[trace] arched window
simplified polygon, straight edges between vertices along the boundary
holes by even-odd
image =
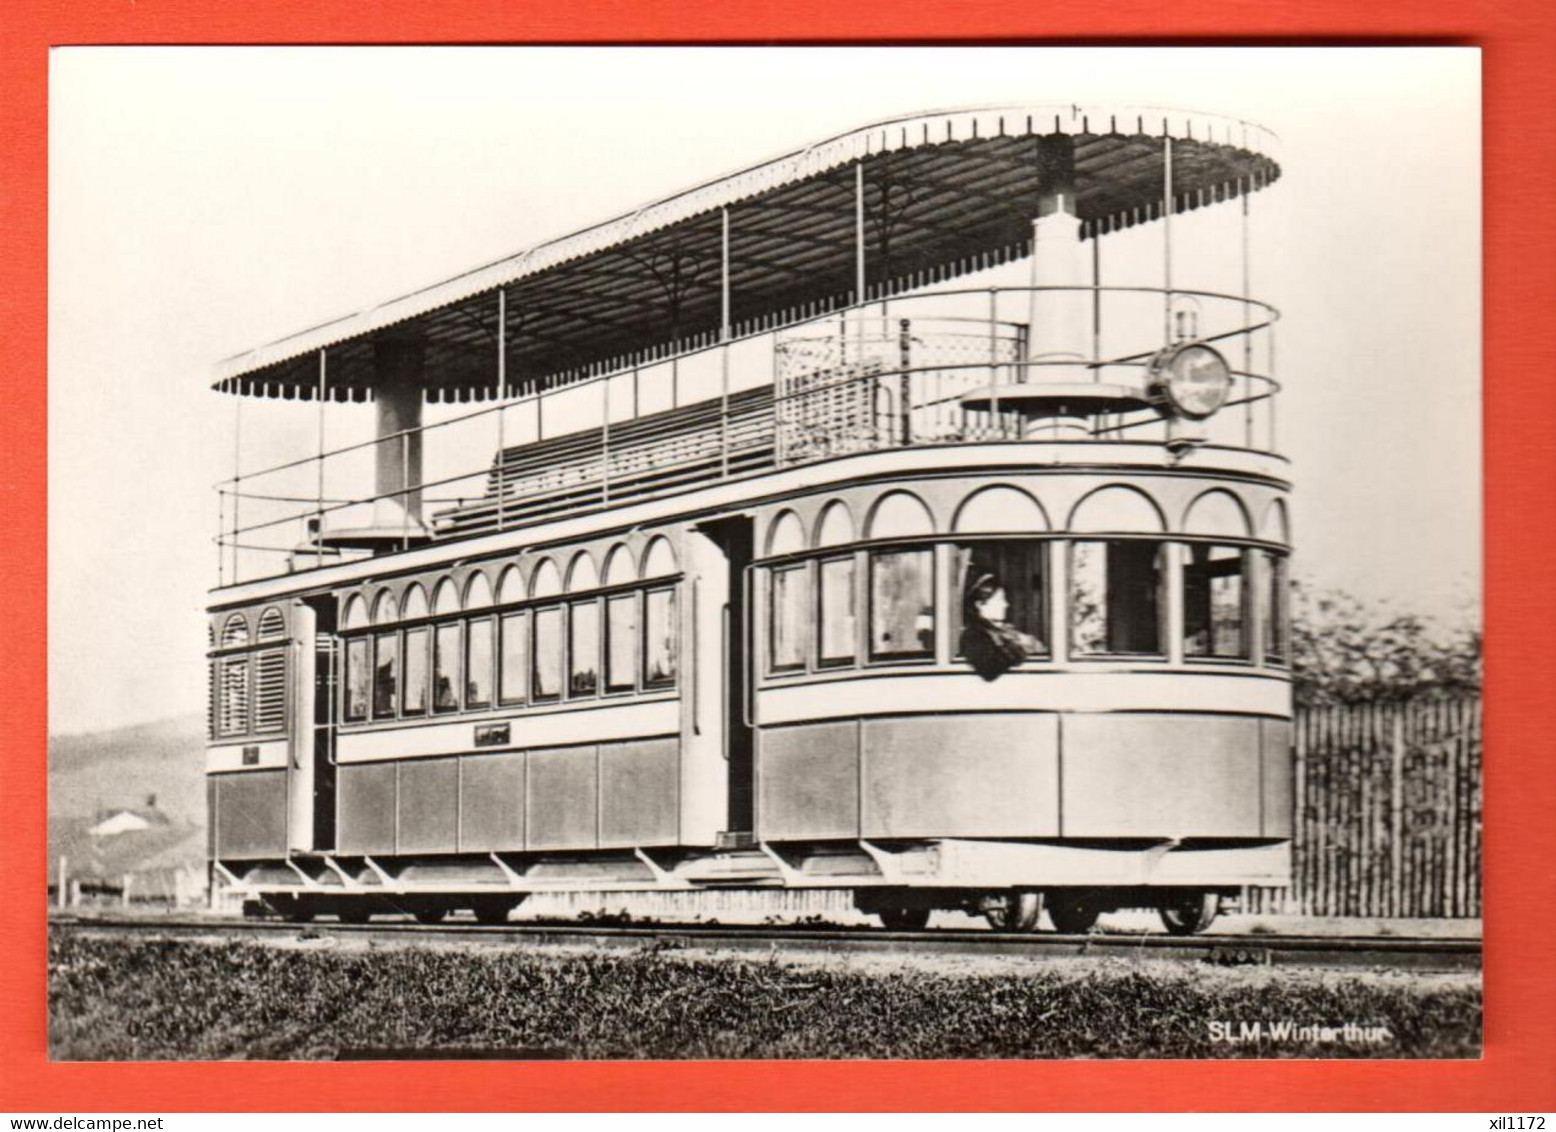
[[[1071,544],[1069,602],[1072,652],[1077,656],[1159,656],[1163,653],[1165,605],[1161,591],[1165,572],[1166,544],[1158,539],[1126,538],[1077,539]],[[1165,526],[1160,511],[1143,492],[1117,485],[1101,488],[1082,499],[1071,513],[1069,527],[1079,533],[1127,534],[1132,533],[1161,534]]]
[[[1025,492],[1007,485],[994,485],[973,491],[958,508],[952,527],[957,533],[973,535],[1003,535],[1007,537],[970,540],[955,545],[952,566],[952,636],[959,656],[979,656],[979,627],[966,625],[967,611],[1000,611],[986,614],[1021,631],[1031,640],[1022,643],[1028,655],[1045,655],[1050,649],[1048,606],[1049,543],[1029,536],[1048,530],[1048,521],[1039,504]]]
[[[418,583],[413,583],[407,590],[401,603],[401,619],[406,620],[416,620],[426,618],[429,614],[429,608],[425,589]]]
[[[676,557],[668,539],[663,536],[656,536],[649,544],[644,556],[642,571],[642,578],[647,579],[663,577],[677,573],[679,569]]]
[[[466,584],[464,606],[468,610],[481,609],[493,605],[493,594],[489,581],[483,572],[477,571],[471,575]]]
[[[1231,542],[1248,538],[1250,531],[1248,516],[1240,501],[1227,490],[1215,489],[1197,496],[1184,517],[1184,534],[1226,540],[1226,544],[1195,542],[1182,547],[1181,601],[1183,612],[1183,653],[1186,658],[1217,659],[1246,659],[1249,654],[1248,576],[1252,566],[1252,552]]]
[[[401,714],[408,717],[422,716],[426,713],[428,681],[429,643],[432,631],[425,625],[418,625],[404,630],[404,690]],[[413,583],[405,592],[401,605],[401,620],[414,621],[426,618],[430,613],[425,589],[418,583]]]
[[[279,608],[273,606],[264,610],[259,620],[257,638],[260,642],[285,638],[285,624],[283,614]]]
[[[806,540],[803,526],[797,515],[793,511],[785,510],[773,522],[768,531],[767,554],[771,557],[798,553],[806,549]]]
[[[1183,528],[1185,534],[1241,539],[1246,539],[1250,533],[1248,516],[1241,503],[1228,491],[1216,489],[1201,494],[1192,502],[1185,516]]]
[[[1259,537],[1264,540],[1282,545],[1290,545],[1290,528],[1288,511],[1284,500],[1276,499],[1268,507],[1260,524]]]
[[[343,619],[342,626],[345,630],[350,630],[364,627],[369,623],[367,605],[362,596],[358,594],[354,594],[348,599]]]
[[[617,586],[631,583],[637,579],[636,567],[630,548],[623,544],[619,544],[612,548],[606,559],[604,582],[606,586]]]
[[[446,577],[439,580],[434,593],[433,611],[436,616],[443,616],[460,612],[461,608],[458,590],[452,579]]]
[[[592,556],[585,550],[580,550],[574,556],[569,566],[566,584],[567,592],[572,593],[588,591],[599,588],[598,573]]]
[[[1076,532],[1097,533],[1157,533],[1166,530],[1160,510],[1144,493],[1132,488],[1114,485],[1098,489],[1081,500],[1072,511],[1069,522],[1069,529]]]
[[[502,604],[510,604],[524,601],[526,597],[526,589],[522,573],[517,565],[509,565],[502,573],[499,579],[498,592],[498,601]]]
[[[1016,534],[1044,532],[1049,529],[1047,518],[1039,504],[1024,491],[1005,485],[994,485],[977,490],[968,496],[958,509],[953,524],[955,532],[973,534],[1006,533]]]
[[[846,503],[836,500],[828,504],[823,510],[817,525],[816,547],[830,547],[846,545],[856,541],[855,526],[852,515]]]
[[[537,600],[558,595],[562,592],[562,586],[560,573],[554,561],[549,558],[544,558],[537,565],[531,577],[530,593],[532,598]]]
[[[224,623],[221,639],[221,645],[225,648],[247,645],[250,641],[248,622],[241,614],[232,614]]]
[[[379,591],[374,602],[372,619],[373,625],[383,625],[393,623],[398,618],[398,605],[391,590],[384,588]]]
[[[933,519],[926,505],[914,495],[903,491],[893,491],[882,497],[875,505],[868,524],[867,535],[868,539],[904,539],[932,535],[935,528]]]
[[[1264,612],[1262,620],[1261,649],[1267,663],[1287,664],[1290,657],[1290,616],[1288,558],[1286,554],[1271,551],[1263,553],[1264,591]],[[1261,539],[1288,547],[1291,538],[1288,513],[1284,501],[1277,499],[1270,504],[1261,521],[1259,535]]]
[[[869,555],[869,655],[872,660],[900,660],[933,656],[935,648],[934,573],[932,549],[924,547],[871,551]],[[874,507],[867,526],[867,538],[901,540],[933,535],[934,521],[924,502],[908,492],[894,491],[883,496]]]
[[[249,730],[250,655],[246,654],[226,657],[220,661],[220,701],[217,714],[217,731],[220,736],[234,736],[244,734]],[[237,648],[248,644],[250,640],[248,621],[240,614],[233,614],[224,622],[220,640],[223,648]]]

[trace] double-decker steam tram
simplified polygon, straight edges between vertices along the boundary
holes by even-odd
[[[1241,886],[1287,884],[1292,823],[1285,463],[1275,449],[1274,310],[1249,295],[1249,197],[1279,177],[1271,135],[1250,123],[1178,111],[1022,106],[909,116],[839,136],[219,364],[215,388],[238,398],[289,399],[309,450],[220,483],[219,587],[211,594],[208,786],[212,869],[219,881],[298,919],[405,911],[432,922],[460,909],[500,922],[531,892],[834,888],[894,928],[922,927],[933,909],[981,911],[997,928],[1084,931],[1112,907],[1156,907],[1172,932],[1200,930]],[[1208,249],[1229,285],[1191,278]]]

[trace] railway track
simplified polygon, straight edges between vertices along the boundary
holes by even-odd
[[[458,922],[432,926],[386,919],[360,926],[329,921],[301,924],[274,920],[168,919],[56,916],[49,920],[50,931],[75,931],[169,938],[331,938],[391,943],[432,943],[488,947],[535,946],[660,947],[741,952],[939,953],[947,955],[1169,959],[1225,966],[1291,966],[1452,971],[1480,969],[1482,952],[1480,940],[1442,938],[1214,935],[1186,937],[1115,933],[1079,935],[1001,933],[978,930],[887,931],[863,928],[754,925],[621,925],[541,921],[492,926]]]

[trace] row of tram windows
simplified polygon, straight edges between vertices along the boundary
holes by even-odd
[[[936,554],[932,545],[882,547],[821,554],[769,566],[768,672],[782,674],[856,665],[862,652],[869,663],[934,659],[939,624],[949,620],[952,656],[975,663],[981,643],[990,640],[1012,660],[1053,657],[1051,539],[1001,539],[951,544],[947,558],[954,582],[949,610],[937,609]],[[1289,663],[1288,565],[1285,554],[1252,547],[1131,538],[1061,541],[1057,560],[1064,571],[1068,654],[1073,658],[1166,657],[1169,604],[1176,599],[1181,609],[1182,655],[1190,661]],[[1178,595],[1169,594],[1169,555],[1179,555]]]
[[[427,621],[389,629],[356,633],[346,637],[343,719],[346,723],[409,718],[674,689],[678,670],[677,596],[674,586],[661,586],[515,609]]]

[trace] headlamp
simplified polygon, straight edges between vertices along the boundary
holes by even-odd
[[[1230,366],[1219,352],[1201,343],[1189,342],[1162,350],[1151,362],[1148,379],[1150,399],[1160,407],[1164,404],[1175,416],[1201,421],[1211,416],[1226,403],[1231,389],[1232,377]]]

